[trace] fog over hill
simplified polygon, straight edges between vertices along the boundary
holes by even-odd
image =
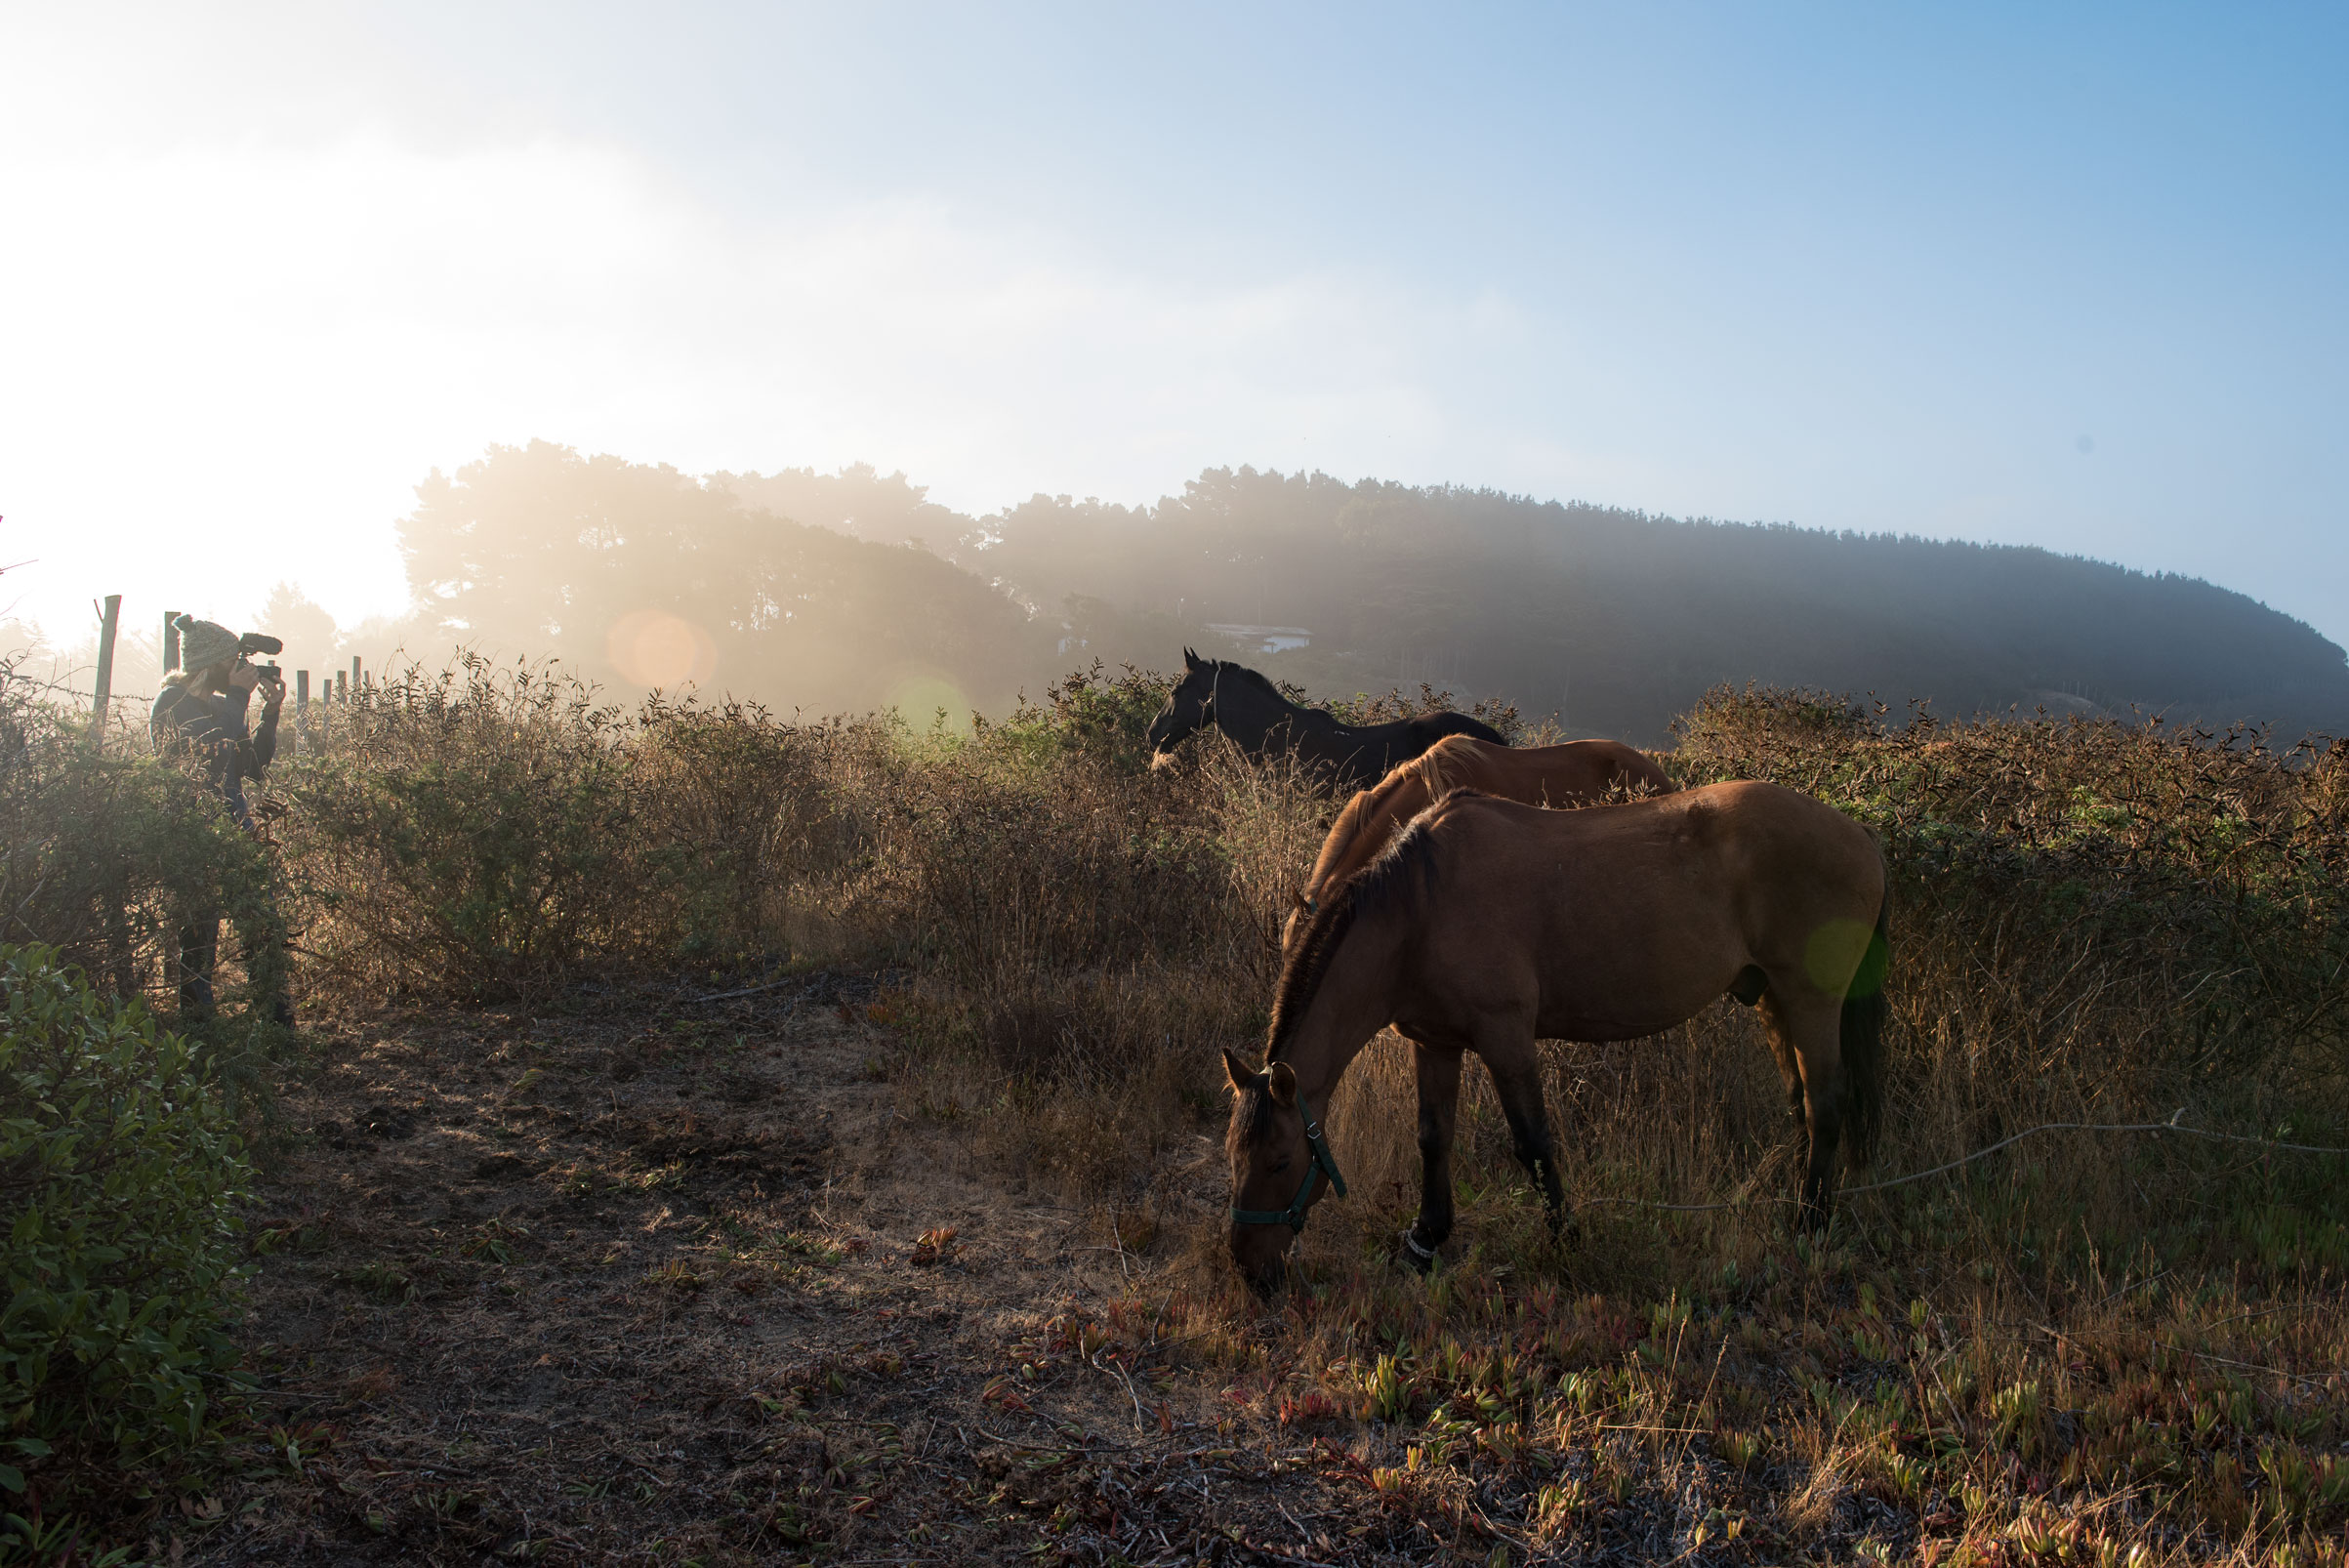
[[[916,712],[967,704],[991,712],[1092,657],[1168,669],[1187,642],[1331,695],[1429,681],[1466,695],[1504,695],[1577,731],[1663,742],[1671,717],[1715,683],[1760,681],[1929,701],[1944,716],[2003,707],[2161,712],[2212,723],[2256,718],[2291,733],[2349,725],[2349,660],[2311,628],[2212,584],[2019,548],[1666,517],[1468,489],[1213,469],[1151,507],[1044,496],[980,519],[929,503],[919,485],[867,469],[692,475],[534,441],[428,479],[399,529],[420,612],[396,634],[412,653],[434,656],[451,641],[556,654],[621,690],[681,681],[814,713],[894,702]]]

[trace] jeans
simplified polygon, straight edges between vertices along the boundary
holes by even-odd
[[[294,1019],[287,992],[286,930],[273,900],[240,916],[233,923],[256,1006],[266,1000],[269,1017],[277,1023],[291,1028]],[[212,976],[217,961],[222,915],[215,909],[194,913],[180,931],[181,981],[179,995],[182,1017],[194,1023],[210,1019],[216,1005]]]

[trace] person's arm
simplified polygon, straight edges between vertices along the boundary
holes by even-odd
[[[264,711],[259,728],[253,735],[249,748],[247,773],[256,778],[272,763],[276,748],[279,720],[284,694],[283,682],[265,683],[260,687],[264,700]]]
[[[256,776],[268,760],[260,753],[248,725],[248,708],[260,676],[254,666],[240,664],[217,699],[223,722],[223,736],[232,775]],[[265,726],[268,730],[270,756],[274,749],[274,710],[265,707]],[[241,789],[236,782],[229,783],[229,792],[242,817]]]

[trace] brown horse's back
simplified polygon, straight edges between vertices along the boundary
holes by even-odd
[[[1303,895],[1308,905],[1327,896],[1339,884],[1373,860],[1407,823],[1450,791],[1463,788],[1538,806],[1576,806],[1595,804],[1614,796],[1669,793],[1675,786],[1651,757],[1628,745],[1613,740],[1586,740],[1534,748],[1508,748],[1462,734],[1445,738],[1414,760],[1399,764],[1374,787],[1354,795],[1327,835]]]
[[[1451,737],[1409,765],[1418,772],[1427,796],[1418,809],[1455,788],[1466,788],[1517,802],[1542,806],[1580,806],[1615,797],[1669,793],[1675,786],[1663,768],[1645,753],[1621,741],[1602,739],[1578,740],[1545,747],[1511,748],[1493,746],[1468,737]]]
[[[1430,1012],[1517,1007],[1537,1012],[1540,1036],[1592,1041],[1634,1038],[1668,1029],[1733,988],[1749,967],[1759,970],[1778,1009],[1834,1011],[1884,908],[1885,881],[1880,855],[1868,831],[1830,805],[1773,783],[1734,782],[1586,810],[1551,812],[1470,793],[1451,796],[1414,824],[1435,883],[1460,890],[1452,914],[1429,927],[1418,968],[1452,995]]]

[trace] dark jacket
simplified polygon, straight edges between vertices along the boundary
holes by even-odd
[[[250,829],[253,823],[244,792],[244,780],[258,778],[274,758],[278,716],[266,708],[259,734],[248,734],[247,712],[251,691],[232,688],[218,695],[200,695],[183,686],[166,685],[154,703],[149,727],[157,754],[169,758],[197,757],[208,785],[224,799],[236,822]]]

